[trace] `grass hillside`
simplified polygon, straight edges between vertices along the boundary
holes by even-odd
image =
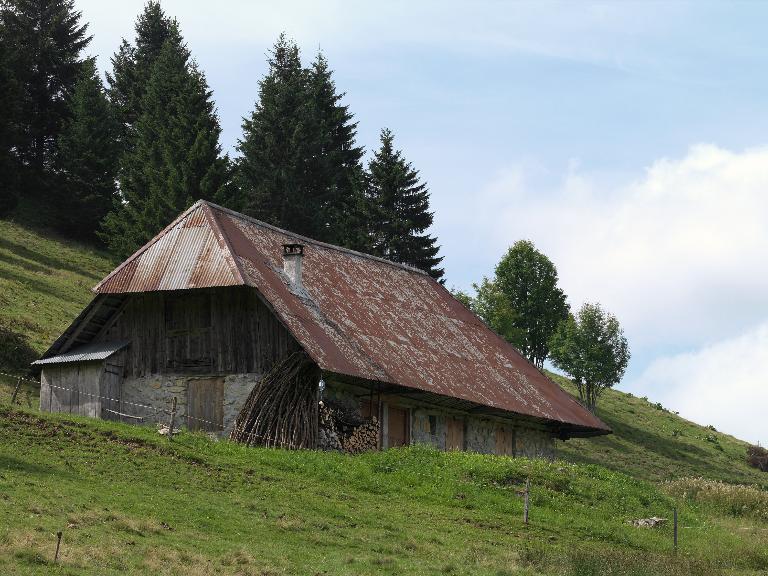
[[[0,574],[94,574],[142,573],[187,575],[228,574],[257,575],[316,574],[629,575],[761,574],[768,569],[768,503],[765,492],[741,488],[736,495],[698,487],[708,497],[699,499],[684,485],[654,485],[599,466],[436,451],[417,447],[349,456],[332,453],[248,448],[224,441],[213,442],[201,434],[182,433],[171,442],[149,429],[82,418],[40,414],[0,406]],[[670,518],[676,505],[682,522],[679,550],[673,553],[671,525],[646,530],[628,525],[627,520],[655,516]],[[518,494],[528,477],[532,481],[530,524],[526,529],[522,522],[523,501]],[[59,565],[53,566],[56,531],[64,531]]]
[[[589,439],[575,439],[557,443],[558,457],[572,462],[596,464],[643,479],[657,481],[683,477],[701,476],[733,483],[750,483],[768,488],[768,474],[746,465],[746,443],[711,427],[693,423],[669,411],[659,404],[616,390],[607,390],[598,403],[597,415],[614,430],[612,435]],[[550,374],[565,389],[576,395],[575,387],[565,378]]]
[[[48,237],[8,221],[0,220],[0,326],[23,335],[31,349],[39,353],[44,351],[91,299],[90,289],[115,266],[105,254],[79,244]]]

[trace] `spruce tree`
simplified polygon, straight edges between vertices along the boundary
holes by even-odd
[[[365,251],[371,247],[366,227],[364,197],[364,174],[362,163],[364,149],[356,144],[357,125],[348,107],[341,102],[345,94],[337,91],[327,60],[322,53],[318,53],[308,72],[309,140],[314,148],[310,154],[305,188],[314,195],[322,217],[316,224],[320,228],[317,236],[330,242]]]
[[[253,112],[243,123],[243,136],[239,143],[238,177],[245,199],[244,212],[272,224],[312,236],[312,214],[317,208],[310,197],[304,198],[305,166],[309,156],[303,117],[306,113],[306,72],[302,67],[298,47],[281,34],[268,60],[269,71],[259,84],[259,97]]]
[[[141,112],[141,103],[149,82],[151,72],[165,42],[169,41],[181,46],[183,42],[177,21],[167,16],[157,1],[150,1],[145,5],[144,10],[137,20],[135,27],[136,35],[134,45],[123,39],[118,50],[111,59],[113,69],[111,73],[107,73],[108,93],[122,123],[126,134],[130,132],[137,122]]]
[[[17,140],[17,126],[19,110],[19,87],[14,76],[11,59],[11,52],[5,33],[5,28],[0,21],[0,216],[4,216],[14,209],[18,200],[18,184],[19,166],[16,160],[15,147]]]
[[[367,235],[364,228],[362,148],[355,144],[356,125],[347,107],[340,102],[345,94],[337,92],[327,60],[320,53],[309,68],[303,68],[298,47],[283,34],[279,38],[271,53],[268,73],[260,82],[258,100],[254,111],[243,123],[243,136],[239,143],[238,177],[246,203],[245,212],[273,224],[317,239],[361,249],[365,247]]]
[[[87,24],[80,24],[81,13],[75,9],[73,0],[7,0],[3,5],[2,19],[6,37],[13,48],[13,62],[14,74],[21,87],[18,139],[15,146],[19,159],[31,169],[32,180],[24,184],[34,190],[51,176],[58,139],[68,115],[68,100],[73,91],[83,65],[81,52],[92,40],[87,34]]]
[[[107,98],[94,61],[89,59],[83,69],[69,104],[69,119],[59,140],[57,164],[62,177],[60,186],[56,193],[59,199],[56,225],[64,234],[85,239],[93,239],[101,221],[112,207],[116,192],[116,180],[119,150],[118,145],[118,123],[113,110]]]
[[[443,257],[437,256],[439,249],[435,238],[426,233],[433,220],[433,213],[429,211],[429,192],[426,185],[420,181],[418,173],[404,158],[401,151],[394,148],[393,142],[394,136],[390,130],[384,129],[381,133],[381,145],[370,162],[368,169],[368,196],[371,208],[370,228],[374,254],[393,261],[410,265],[428,272],[434,278],[440,280],[444,274],[443,268],[437,268]]]
[[[133,145],[124,158],[119,175],[120,199],[105,219],[103,236],[111,250],[121,257],[126,257],[158,232],[181,211],[200,198],[222,202],[222,196],[228,189],[229,167],[228,158],[222,157],[219,142],[220,126],[205,78],[191,59],[188,49],[174,41],[167,40],[152,68],[148,85],[140,104],[141,113],[136,123]]]

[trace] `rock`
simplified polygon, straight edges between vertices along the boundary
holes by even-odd
[[[658,517],[651,517],[651,518],[631,520],[628,520],[627,523],[633,526],[643,528],[655,528],[660,526],[664,524],[667,519]]]

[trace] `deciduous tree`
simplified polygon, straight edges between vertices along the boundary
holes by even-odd
[[[616,317],[602,309],[600,305],[587,303],[582,306],[575,317],[571,315],[566,321],[561,324],[550,341],[550,353],[553,364],[568,374],[576,385],[580,398],[590,411],[594,411],[598,400],[603,391],[619,382],[623,376],[629,360],[630,354],[627,341]]]
[[[512,324],[520,338],[514,342],[525,356],[538,367],[542,368],[549,351],[549,341],[560,323],[568,317],[569,308],[563,290],[559,288],[557,270],[553,263],[528,240],[522,240],[515,243],[502,258],[495,270],[494,287],[505,296],[507,304],[517,314]]]

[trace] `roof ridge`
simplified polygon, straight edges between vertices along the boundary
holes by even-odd
[[[344,247],[317,240],[270,224],[247,215],[209,201],[203,200],[198,200],[195,205],[201,204],[220,211],[235,217],[274,231],[288,235],[305,242],[371,260],[427,276],[431,278],[428,273],[420,269],[410,265],[396,262]]]

